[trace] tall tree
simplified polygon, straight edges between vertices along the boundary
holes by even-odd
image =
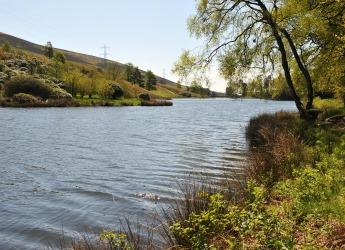
[[[126,79],[128,82],[132,82],[132,84],[134,80],[133,75],[134,77],[134,71],[135,71],[134,67],[132,63],[128,63],[126,64],[125,75]]]
[[[142,75],[140,69],[137,67],[135,67],[133,73],[133,83],[138,85],[142,87],[144,87],[144,83]]]
[[[195,55],[185,52],[175,66],[175,72],[183,74],[191,68],[191,64],[197,65],[197,69],[208,67],[214,59],[218,59],[220,63],[221,74],[231,81],[253,69],[266,68],[271,70],[280,69],[284,72],[285,79],[291,95],[302,117],[306,118],[310,118],[307,111],[312,107],[313,99],[313,84],[310,72],[302,58],[302,54],[298,49],[296,42],[296,35],[291,32],[295,32],[294,25],[300,18],[290,13],[290,9],[285,7],[292,1],[280,0],[197,0],[196,14],[189,19],[189,29],[192,35],[204,41],[204,48],[199,54]],[[305,91],[299,93],[296,88],[297,83],[293,81],[291,63],[296,63],[298,67],[296,67],[303,77],[305,82],[304,87]],[[306,104],[302,104],[302,98],[307,99]],[[307,4],[312,1],[303,0],[302,2]]]
[[[150,90],[155,88],[156,84],[157,84],[157,80],[155,76],[152,71],[148,70],[146,73],[146,78],[145,85],[146,89]]]
[[[304,23],[309,23],[307,27],[309,31],[308,39],[307,41],[310,49],[304,53],[308,61],[311,62],[313,69],[313,76],[315,80],[316,87],[318,91],[333,92],[337,97],[342,98],[345,106],[345,1],[337,0],[314,0],[312,4],[309,7],[313,15],[303,15],[303,18]],[[308,22],[304,20],[308,18],[312,20]]]
[[[107,77],[112,80],[115,81],[119,80],[123,78],[124,71],[122,67],[121,66],[116,64],[117,63],[110,63],[108,65],[106,73],[107,73]],[[127,76],[126,77],[127,79]]]
[[[49,58],[51,58],[49,59],[53,58],[54,54],[54,50],[51,42],[49,41],[48,41],[45,46],[44,49],[44,55]]]

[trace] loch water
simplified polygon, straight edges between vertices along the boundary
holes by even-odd
[[[203,176],[215,181],[220,181],[232,170],[240,169],[246,153],[245,127],[250,118],[264,112],[275,112],[281,110],[295,110],[294,103],[251,99],[223,99],[173,99],[174,107],[122,107],[36,108],[19,109],[15,108],[0,108],[0,249],[42,249],[63,235],[69,236],[85,232],[96,232],[103,228],[115,228],[120,218],[147,218],[153,211],[174,199],[178,191],[177,184],[186,180]]]

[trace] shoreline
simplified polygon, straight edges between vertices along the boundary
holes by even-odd
[[[74,249],[86,249],[94,244],[104,250],[109,246],[128,246],[123,249],[242,249],[240,245],[252,249],[291,249],[312,246],[316,248],[330,249],[334,245],[341,248],[345,246],[342,242],[337,241],[338,228],[345,229],[345,222],[340,218],[345,211],[343,207],[345,187],[343,180],[345,173],[343,169],[345,163],[344,159],[345,133],[341,123],[334,123],[326,127],[320,126],[316,123],[308,123],[298,117],[297,113],[285,112],[278,112],[273,114],[264,114],[252,117],[246,127],[246,137],[249,144],[247,162],[244,166],[244,185],[226,183],[222,188],[213,188],[211,182],[187,183],[180,190],[182,199],[165,209],[158,220],[161,229],[157,231],[145,226],[140,229],[146,231],[149,238],[135,238],[136,234],[140,235],[143,231],[135,231],[135,225],[127,221],[120,231],[103,231],[95,241],[86,241],[82,239],[74,239]],[[163,245],[157,246],[157,236]],[[344,113],[344,107],[337,110]]]
[[[98,101],[91,100],[90,102],[80,101],[80,99],[75,100],[68,100],[70,101],[62,100],[49,100],[45,102],[27,103],[21,103],[13,101],[0,100],[0,107],[7,108],[45,108],[58,107],[62,108],[77,107],[118,107],[141,106],[173,106],[173,102],[171,101],[160,99],[147,101],[136,99],[111,100],[96,100]]]

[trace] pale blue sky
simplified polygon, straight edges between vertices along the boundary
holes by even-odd
[[[48,41],[52,42],[53,46],[65,49],[93,55],[100,56],[102,51],[101,47],[105,44],[110,47],[109,52],[109,58],[123,63],[132,62],[144,70],[149,69],[162,76],[164,68],[168,78],[176,81],[176,77],[172,75],[171,70],[173,64],[177,59],[183,49],[194,49],[201,43],[190,37],[186,23],[188,17],[193,13],[195,4],[194,0],[102,0],[95,1],[89,0],[0,0],[1,31],[39,44],[44,44]],[[211,89],[224,91],[225,87],[224,83],[214,76]]]

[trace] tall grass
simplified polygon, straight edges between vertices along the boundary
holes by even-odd
[[[160,242],[155,239],[156,228],[153,223],[146,225],[138,222],[134,223],[128,219],[124,219],[126,220],[120,222],[120,228],[114,231],[110,230],[106,230],[102,232],[98,235],[94,233],[87,233],[77,236],[72,239],[68,239],[63,236],[58,243],[53,246],[51,244],[50,248],[54,249],[58,249],[65,250],[63,249],[80,250],[145,250],[162,249]]]
[[[268,187],[272,187],[277,182],[291,177],[294,169],[298,168],[300,164],[304,162],[307,158],[305,148],[302,141],[299,137],[298,132],[301,123],[294,114],[284,112],[280,112],[273,115],[265,114],[259,116],[251,119],[246,129],[246,136],[250,147],[248,157],[249,163],[246,167],[246,177],[251,179]]]

